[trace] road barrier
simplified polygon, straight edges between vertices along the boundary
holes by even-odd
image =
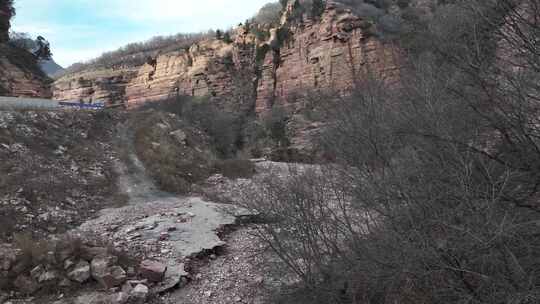
[[[0,110],[60,110],[65,109],[88,110],[100,110],[105,108],[105,103],[95,103],[89,104],[73,101],[59,101],[48,99],[28,98],[6,97],[0,97]]]
[[[73,102],[59,102],[60,107],[69,108],[88,109],[99,110],[104,108],[106,104],[102,103],[96,103],[88,104]]]

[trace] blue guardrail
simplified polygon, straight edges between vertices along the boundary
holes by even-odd
[[[59,102],[59,105],[63,107],[71,107],[83,109],[102,109],[106,106],[105,105],[104,103],[99,103],[87,104],[83,103],[65,102]]]

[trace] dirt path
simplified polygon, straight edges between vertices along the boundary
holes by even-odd
[[[143,165],[134,152],[130,135],[126,127],[122,127],[119,133],[128,152],[129,164],[118,162],[117,167],[119,174],[120,189],[129,196],[129,202],[125,207],[105,209],[101,211],[98,217],[85,223],[79,227],[78,231],[85,234],[95,234],[113,242],[114,246],[120,249],[126,249],[130,252],[142,257],[158,260],[168,265],[168,269],[165,281],[153,289],[157,292],[161,292],[177,286],[183,282],[190,276],[185,270],[185,263],[194,257],[208,254],[225,245],[219,234],[227,227],[236,224],[239,219],[250,216],[249,212],[235,206],[218,204],[206,201],[198,197],[183,197],[158,190],[154,182],[148,175]]]

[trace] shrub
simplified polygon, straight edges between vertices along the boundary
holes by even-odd
[[[162,190],[170,192],[184,194],[191,191],[191,185],[207,178],[211,172],[212,157],[206,136],[183,121],[178,116],[170,117],[162,112],[154,111],[143,111],[134,114],[136,123],[134,127],[134,147],[137,154],[150,174],[156,181]],[[170,133],[181,129],[186,138],[181,142]]]
[[[255,166],[250,160],[244,159],[228,159],[226,160],[217,160],[214,165],[214,169],[216,173],[219,173],[226,177],[233,179],[240,178],[248,178],[252,176],[255,172]]]
[[[271,175],[247,196],[246,207],[258,210],[267,221],[258,234],[302,283],[295,299],[279,299],[284,303],[308,302],[313,303],[537,303],[540,299],[540,274],[537,270],[540,256],[538,187],[540,160],[537,135],[540,131],[535,121],[540,114],[536,99],[538,92],[538,53],[526,46],[538,30],[538,24],[529,22],[540,17],[540,11],[532,0],[520,9],[515,9],[513,1],[476,1],[459,3],[459,9],[471,12],[476,18],[465,20],[476,26],[476,35],[462,35],[439,46],[438,37],[444,37],[444,27],[430,27],[430,46],[420,55],[410,57],[402,72],[399,88],[390,87],[366,73],[353,96],[337,97],[326,129],[321,137],[322,147],[336,159],[334,164],[322,167],[291,167],[287,175]],[[455,18],[453,7],[431,22],[439,23],[446,18]],[[494,39],[505,56],[493,56]]]
[[[280,146],[288,146],[289,142],[287,134],[287,127],[288,117],[286,112],[283,108],[279,107],[274,107],[270,112],[263,117],[263,121],[264,127],[269,137]]]
[[[257,63],[262,64],[267,54],[271,49],[269,45],[268,44],[264,44],[261,46],[257,46],[256,49],[256,57],[255,59]]]
[[[313,0],[312,6],[311,9],[311,16],[314,18],[320,18],[324,11],[325,7],[325,1],[321,0]]]
[[[217,108],[215,102],[207,99],[199,99],[185,105],[183,114],[186,119],[200,128],[210,136],[212,142],[212,146],[220,157],[229,157],[235,154],[240,134],[240,127],[237,115],[221,110]]]
[[[271,2],[273,3],[268,3],[263,6],[259,11],[255,17],[253,17],[253,22],[263,25],[264,24],[275,26],[279,24],[281,16],[282,9],[282,5],[278,2]]]

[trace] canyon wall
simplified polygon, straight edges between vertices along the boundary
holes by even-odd
[[[253,47],[246,44],[229,43],[219,40],[206,40],[193,45],[188,50],[184,49],[159,55],[139,67],[130,67],[114,69],[100,69],[80,72],[63,76],[55,82],[53,88],[55,100],[80,100],[84,102],[103,102],[114,105],[121,104],[128,108],[136,107],[146,102],[178,95],[223,97],[231,95],[235,81],[241,70],[251,67],[250,62]]]
[[[346,92],[351,90],[368,72],[381,79],[393,80],[397,76],[396,61],[397,50],[390,44],[385,45],[378,39],[372,36],[368,29],[371,25],[335,3],[329,3],[319,21],[305,20],[299,25],[291,28],[289,34],[292,38],[286,41],[279,49],[268,52],[262,66],[262,76],[257,88],[257,99],[256,106],[257,112],[262,112],[272,107],[274,103],[288,103],[302,100],[301,96],[303,91],[310,90],[332,90],[338,92]]]
[[[209,96],[218,100],[226,100],[240,89],[246,94],[254,93],[256,100],[255,109],[262,113],[276,103],[287,104],[303,91],[312,90],[332,89],[340,92],[350,90],[367,69],[371,69],[383,78],[393,77],[396,73],[393,46],[384,44],[366,31],[370,24],[353,15],[343,7],[330,1],[320,19],[316,21],[304,17],[304,21],[288,25],[286,17],[281,27],[288,28],[289,36],[285,41],[277,42],[275,31],[269,41],[259,41],[243,27],[238,27],[231,43],[215,39],[202,41],[188,48],[158,55],[140,67],[86,71],[64,76],[53,83],[54,98],[60,100],[81,100],[85,102],[102,101],[111,104],[123,104],[128,108],[137,106],[145,102],[176,95]]]

